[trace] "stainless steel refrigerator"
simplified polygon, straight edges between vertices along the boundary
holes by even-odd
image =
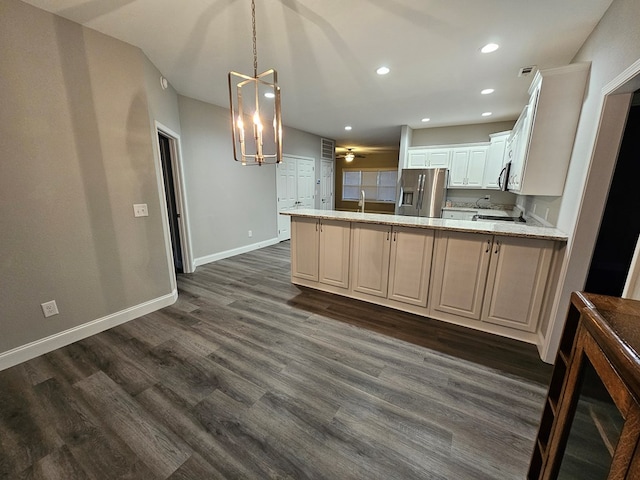
[[[401,215],[427,217],[442,217],[442,209],[444,205],[446,197],[446,190],[448,182],[448,169],[444,168],[437,168],[433,169],[403,169],[400,181],[399,196],[397,204],[397,214]]]

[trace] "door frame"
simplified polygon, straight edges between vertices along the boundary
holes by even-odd
[[[161,134],[169,139],[171,156],[171,165],[174,181],[174,187],[177,212],[180,214],[178,221],[184,273],[193,273],[195,269],[192,252],[191,235],[188,213],[186,191],[181,150],[180,135],[156,120],[155,125],[155,141],[157,160],[156,164],[158,187],[160,198],[162,220],[167,256],[172,272],[173,281],[175,285],[175,274],[170,232],[166,203],[167,201],[165,193],[159,140],[157,134]]]

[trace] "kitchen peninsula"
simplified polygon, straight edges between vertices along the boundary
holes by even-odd
[[[552,302],[567,235],[555,228],[531,226],[513,222],[486,222],[306,209],[296,209],[280,213],[291,216],[291,281],[295,284],[357,299],[535,344],[541,344],[540,330]]]

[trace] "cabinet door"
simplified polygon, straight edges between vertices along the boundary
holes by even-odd
[[[497,135],[491,138],[491,143],[488,152],[483,177],[483,187],[489,189],[499,189],[498,179],[506,161],[505,162],[506,147],[508,135]]]
[[[452,150],[451,161],[451,167],[449,173],[449,188],[458,188],[466,186],[466,179],[469,160],[469,156],[470,150],[467,148],[461,148]]]
[[[318,281],[319,277],[319,220],[299,217],[293,217],[291,224],[291,260],[292,276],[313,281]]]
[[[394,227],[392,234],[389,275],[388,298],[402,302],[426,307],[434,237],[434,231],[412,228]]]
[[[417,150],[411,151],[411,149],[408,153],[408,157],[407,168],[423,168],[428,165],[427,154],[427,150]]]
[[[322,219],[320,223],[319,254],[319,282],[344,288],[348,288],[349,272],[350,238],[350,223],[348,222]]]
[[[480,318],[492,243],[492,236],[473,233],[438,231],[436,236],[434,252],[434,264],[431,283],[431,292],[430,305],[433,310],[479,320]]]
[[[491,263],[488,276],[482,319],[487,322],[531,332],[536,330],[541,309],[552,258],[554,243],[550,241],[524,238],[504,237],[496,236],[491,253]]]
[[[449,168],[450,164],[450,149],[443,148],[441,149],[432,149],[428,151],[427,162],[426,166],[432,168]]]
[[[362,293],[382,297],[387,297],[391,232],[391,226],[377,225],[354,224],[352,231],[352,261],[351,268],[352,290]]]
[[[480,147],[473,147],[469,149],[469,157],[466,178],[465,186],[469,188],[482,188],[483,184],[485,166],[488,148],[485,145]]]

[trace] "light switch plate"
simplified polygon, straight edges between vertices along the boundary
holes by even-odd
[[[133,207],[134,211],[134,215],[135,217],[139,217],[148,216],[148,209],[147,204],[134,204]]]

